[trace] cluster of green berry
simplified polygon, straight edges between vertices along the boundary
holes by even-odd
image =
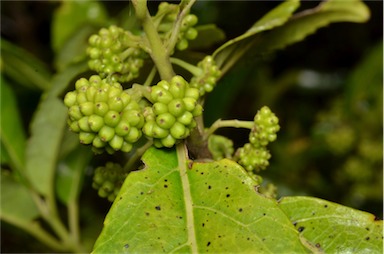
[[[192,77],[190,84],[191,87],[195,87],[199,89],[200,95],[201,96],[212,91],[216,85],[217,81],[221,74],[221,72],[218,68],[212,56],[208,55],[210,56],[206,56],[203,60],[198,63],[197,67],[201,70],[200,75]]]
[[[151,88],[150,101],[154,104],[150,107],[146,107],[143,112],[145,119],[145,123],[143,128],[143,132],[148,138],[153,139],[155,147],[171,147],[180,140],[184,139],[190,135],[190,131],[196,126],[196,120],[193,118],[202,114],[202,106],[197,103],[199,96],[198,89],[189,87],[189,84],[180,76],[174,76],[170,82],[163,80],[161,81]]]
[[[158,8],[158,12],[154,18],[155,19],[160,19],[161,17],[161,22],[158,26],[158,31],[160,35],[163,39],[169,39],[170,36],[174,28],[174,25],[177,20],[178,15],[180,10],[179,5],[175,4],[171,4],[166,2],[161,2]],[[181,22],[181,25],[177,40],[176,46],[179,51],[187,49],[189,45],[188,41],[193,40],[197,37],[198,33],[197,29],[193,27],[197,24],[198,20],[197,16],[193,14],[187,14]]]
[[[109,77],[116,81],[122,82],[126,82],[138,77],[140,68],[143,66],[144,60],[147,55],[139,46],[141,38],[132,34],[130,32],[113,25],[108,28],[104,28],[100,29],[99,33],[92,35],[89,39],[89,45],[86,52],[90,58],[88,63],[90,68],[91,69],[99,73],[102,78]]]
[[[245,144],[243,147],[239,148],[236,152],[236,158],[238,158],[238,163],[244,167],[249,172],[253,171],[258,172],[261,170],[266,168],[269,164],[269,160],[271,156],[269,152],[266,147],[269,142],[273,142],[276,138],[276,134],[280,127],[278,123],[278,119],[272,111],[266,106],[264,106],[259,110],[255,116],[254,121],[254,126],[251,131],[249,135],[249,139],[250,143]]]
[[[64,99],[64,103],[69,108],[69,112],[68,124],[73,132],[79,133],[79,139],[82,144],[92,144],[94,151],[100,153],[105,149],[110,154],[120,150],[124,152],[128,152],[132,149],[133,143],[137,142],[142,135],[141,129],[144,124],[144,117],[142,114],[141,109],[137,102],[131,98],[127,91],[122,89],[121,85],[117,82],[109,81],[106,79],[101,79],[100,76],[92,75],[89,80],[82,78],[77,81],[75,85],[76,90],[67,93]]]
[[[127,174],[119,164],[111,162],[107,162],[105,166],[101,166],[95,169],[92,186],[94,189],[98,190],[98,195],[103,198],[107,198],[111,202],[113,202],[118,194],[125,179]]]
[[[233,141],[232,140],[220,135],[210,135],[208,141],[208,148],[214,160],[220,160],[226,158],[231,158],[233,153],[234,153]]]

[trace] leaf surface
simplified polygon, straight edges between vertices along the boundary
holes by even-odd
[[[314,252],[327,253],[383,253],[383,221],[376,220],[374,215],[347,207],[334,203],[316,198],[308,197],[285,197],[280,202],[280,206],[290,219],[300,233],[300,238],[303,243]]]
[[[28,141],[26,153],[26,173],[31,183],[40,194],[47,195],[53,190],[53,181],[57,163],[57,159],[64,129],[66,125],[67,110],[62,101],[54,97],[47,96],[46,98],[41,101],[31,124],[31,136]]]
[[[12,175],[1,172],[1,193],[0,198],[1,202],[0,209],[0,218],[10,223],[17,225],[24,223],[29,222],[39,216],[39,212],[28,190],[25,186],[18,182],[13,179]]]
[[[124,183],[104,222],[104,228],[94,247],[94,253],[138,253],[181,252],[190,253],[211,252],[215,253],[229,252],[281,253],[287,250],[297,253],[304,253],[305,249],[298,239],[298,233],[285,215],[279,208],[275,200],[268,199],[258,194],[255,190],[255,183],[239,165],[228,160],[209,163],[194,163],[190,170],[186,164],[180,162],[177,155],[174,150],[163,150],[151,148],[144,154],[143,159],[145,165],[144,169],[130,173]]]
[[[20,114],[18,110],[16,98],[14,93],[11,88],[9,83],[0,75],[1,87],[1,92],[0,90],[1,98],[0,102],[1,104],[1,112],[0,131],[1,143],[6,152],[7,158],[13,170],[16,170],[20,172],[24,170],[25,162],[25,153],[26,135],[22,123]],[[4,151],[0,152],[3,153]]]

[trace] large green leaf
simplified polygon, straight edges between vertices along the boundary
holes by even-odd
[[[55,51],[59,50],[73,34],[77,32],[79,28],[86,24],[103,24],[106,20],[107,14],[101,2],[94,1],[62,1],[60,7],[56,11],[53,18],[52,29],[52,46]]]
[[[18,225],[29,222],[39,216],[39,212],[31,196],[29,190],[25,186],[18,182],[13,179],[12,175],[2,172],[1,177],[0,214],[1,219],[13,224]]]
[[[300,238],[303,243],[315,252],[328,253],[383,253],[383,221],[378,220],[371,214],[320,199],[308,197],[285,197],[280,202],[280,206],[290,219],[300,233]]]
[[[56,178],[56,191],[60,200],[66,204],[77,199],[80,192],[85,171],[89,162],[92,157],[92,150],[85,146],[79,144],[66,158],[59,163]]]
[[[0,75],[1,88],[0,92],[1,96],[0,104],[1,102],[1,110],[0,133],[2,148],[6,149],[5,150],[6,156],[9,161],[11,168],[20,172],[23,171],[25,163],[25,150],[26,136],[23,127],[20,115],[18,110],[16,98],[11,88],[9,83]]]
[[[66,124],[67,110],[62,101],[57,98],[50,96],[46,96],[46,98],[41,101],[33,120],[31,124],[31,136],[27,144],[26,159],[26,173],[31,183],[41,194],[46,195],[50,194],[53,190],[53,183],[57,160],[63,133]]]
[[[305,249],[299,240],[298,233],[274,200],[266,198],[256,192],[255,187],[256,183],[248,176],[244,169],[234,162],[227,160],[209,163],[192,163],[190,170],[185,160],[185,154],[177,153],[173,150],[163,150],[151,148],[144,154],[143,159],[146,167],[142,170],[130,173],[122,187],[104,222],[104,228],[94,247],[94,253],[146,253],[175,252],[194,253],[207,252],[220,253],[224,252],[273,253],[282,253],[288,251],[294,253],[305,253]]]
[[[26,86],[30,88],[44,90],[48,90],[51,86],[50,82],[50,78],[51,74],[46,65],[34,56],[27,51],[21,48],[16,46],[9,42],[1,38],[1,44],[0,42],[1,50],[2,72],[8,76],[13,80],[17,81],[18,84]]]
[[[258,21],[248,30],[243,34],[227,42],[217,49],[213,54],[216,62],[220,69],[224,70],[224,71],[231,67],[245,52],[249,50],[253,43],[254,36],[262,31],[266,31],[282,25],[290,18],[293,13],[300,5],[299,0],[287,0],[276,7],[265,15]]]
[[[246,52],[251,52],[247,56],[251,57],[282,48],[293,43],[300,41],[320,28],[328,25],[334,22],[366,22],[369,18],[370,14],[369,10],[365,4],[359,0],[339,1],[341,0],[331,0],[323,2],[315,8],[298,13],[292,16],[293,11],[297,8],[297,1],[288,1],[283,3],[267,14],[244,34],[228,42],[214,52],[215,59],[221,69],[225,72]],[[273,29],[267,33],[259,33],[268,29]],[[270,24],[270,26],[266,25],[266,29],[264,29],[264,24]]]

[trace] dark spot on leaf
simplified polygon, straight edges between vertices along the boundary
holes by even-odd
[[[205,225],[205,223],[202,223],[202,227],[206,226]]]
[[[328,208],[328,205],[324,205],[324,208]]]
[[[320,248],[322,246],[318,243],[316,243],[315,247],[318,248]]]
[[[208,242],[207,245],[207,247],[210,246],[211,242]]]
[[[202,175],[204,175],[204,172],[199,173]]]
[[[266,213],[263,213],[263,216],[266,216]]]
[[[208,189],[211,189],[211,186],[209,184]]]
[[[221,238],[221,235],[218,235],[218,238]]]
[[[218,165],[217,165],[213,168],[218,168],[220,166]]]
[[[165,179],[163,180],[166,182],[169,180]]]
[[[226,196],[227,198],[230,197],[230,194],[227,194]]]
[[[370,237],[366,237],[365,240],[369,241],[370,239]]]
[[[242,212],[244,210],[241,208],[240,207],[239,212]]]
[[[265,241],[266,239],[267,238],[262,238],[262,241]]]
[[[122,200],[122,196],[120,196],[119,200]]]
[[[140,192],[140,195],[143,195],[144,193],[145,192]]]
[[[312,212],[312,215],[315,215],[315,212]]]
[[[145,215],[148,216],[151,214],[147,212],[146,211]]]
[[[164,188],[168,188],[168,184],[167,186],[165,183]]]
[[[295,222],[294,221],[293,226],[296,226],[297,224],[297,222]]]
[[[161,207],[160,206],[156,206],[155,209],[159,211],[161,210]]]
[[[364,228],[368,231],[370,231],[370,229],[368,227]]]
[[[224,188],[227,190],[230,188],[228,187]]]
[[[129,248],[129,244],[125,244],[124,247],[125,248],[127,248],[125,249]]]
[[[305,228],[306,227],[299,227],[298,230],[299,232],[303,232]]]

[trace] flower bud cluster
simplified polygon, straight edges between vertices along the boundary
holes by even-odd
[[[108,28],[102,28],[98,34],[92,35],[89,39],[89,46],[87,49],[87,54],[90,58],[88,64],[91,69],[99,73],[103,78],[108,77],[120,82],[126,82],[138,77],[140,68],[143,66],[144,60],[143,60],[146,56],[145,52],[138,46],[138,38],[128,31],[113,25]]]
[[[171,147],[180,140],[187,138],[190,134],[190,132],[196,125],[195,117],[202,114],[202,106],[197,103],[199,96],[198,89],[189,87],[189,84],[180,76],[174,76],[170,82],[163,80],[161,81],[151,88],[150,100],[154,104],[150,107],[146,107],[143,112],[145,119],[145,123],[143,127],[143,132],[148,138],[153,139],[155,147]]]
[[[158,27],[158,31],[163,38],[167,38],[172,31],[174,27],[174,23],[176,22],[178,16],[179,10],[179,6],[175,4],[171,4],[166,2],[162,2],[159,6],[158,12],[156,16],[158,17],[164,15]],[[197,24],[198,20],[197,16],[193,14],[187,14],[182,20],[177,42],[176,47],[179,51],[187,49],[189,45],[188,41],[193,40],[197,37],[198,33],[197,29],[193,27]]]
[[[79,139],[82,144],[92,144],[94,151],[99,153],[105,150],[111,154],[117,151],[129,152],[132,148],[133,144],[139,140],[142,135],[141,129],[144,124],[144,117],[138,104],[127,92],[127,90],[123,91],[121,85],[117,82],[110,82],[105,79],[101,79],[100,76],[94,75],[88,80],[84,78],[79,79],[75,84],[76,90],[67,93],[64,99],[64,103],[69,109],[68,113],[69,115],[68,122],[70,129],[74,132],[79,133]]]
[[[249,138],[250,143],[245,144],[245,145],[237,150],[236,155],[238,159],[239,157],[238,163],[243,166],[246,170],[258,172],[266,168],[269,164],[269,160],[271,157],[270,153],[266,147],[269,142],[273,142],[276,138],[276,133],[280,128],[278,123],[278,119],[272,111],[268,107],[264,106],[259,110],[255,116],[254,120],[254,124],[255,124],[250,133]]]
[[[92,187],[98,191],[98,195],[103,198],[107,198],[111,202],[113,202],[118,194],[125,179],[127,174],[123,169],[120,164],[115,163],[111,162],[107,162],[105,166],[102,166],[95,169],[93,180]]]
[[[221,74],[221,72],[218,68],[212,56],[206,56],[202,61],[198,63],[197,67],[201,69],[201,74],[197,76],[192,77],[190,84],[191,87],[195,87],[199,89],[200,95],[201,96],[212,91],[216,85],[217,81]]]

